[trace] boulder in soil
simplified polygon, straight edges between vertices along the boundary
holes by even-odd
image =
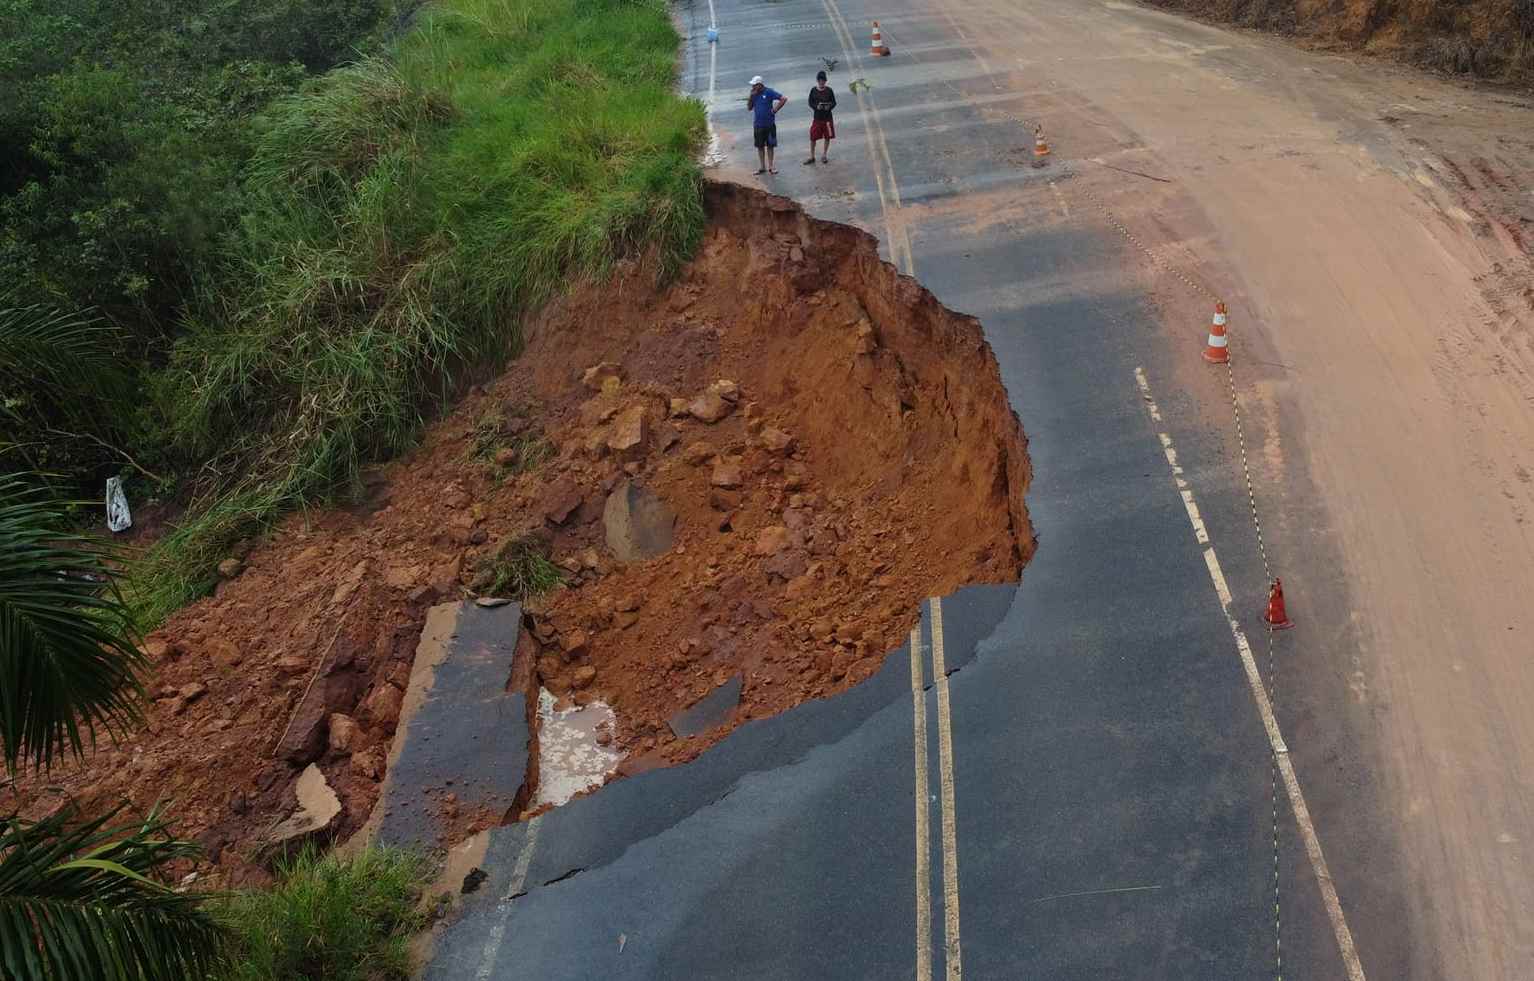
[[[361,708],[363,716],[376,725],[391,726],[398,720],[403,706],[404,692],[392,683],[385,682],[377,687],[362,704]]]
[[[774,427],[764,427],[759,437],[763,446],[770,452],[781,455],[791,452],[795,443],[794,437],[790,434]]]
[[[716,392],[709,391],[693,400],[688,407],[689,414],[701,421],[707,423],[717,423],[731,412],[733,405]]]
[[[632,481],[624,480],[609,495],[603,516],[604,531],[608,549],[622,562],[635,562],[654,558],[670,550],[674,541],[676,514],[666,503],[651,491]]]
[[[716,460],[711,476],[710,482],[713,487],[728,490],[738,489],[743,483],[743,470],[742,461],[738,458],[729,458],[721,457]]]
[[[228,580],[238,577],[244,570],[244,563],[238,558],[230,557],[220,562],[217,567],[217,571],[222,578]]]
[[[357,723],[350,716],[340,713],[334,713],[329,717],[328,730],[328,746],[334,752],[344,754],[351,753],[357,743],[359,729]]]
[[[549,490],[544,509],[544,516],[548,522],[557,526],[565,523],[571,514],[579,508],[583,499],[581,491],[575,482],[566,476],[556,482]]]
[[[715,451],[711,445],[705,442],[694,442],[683,451],[683,460],[690,465],[699,466],[713,459]]]
[[[634,405],[619,414],[613,424],[607,440],[607,446],[616,455],[631,457],[643,454],[649,435],[649,429],[644,405]]]

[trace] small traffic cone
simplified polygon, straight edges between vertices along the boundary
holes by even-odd
[[[1287,615],[1281,580],[1275,579],[1271,587],[1267,608],[1264,615],[1264,620],[1272,630],[1276,630],[1292,628],[1294,624]]]
[[[1035,128],[1034,163],[1035,167],[1042,167],[1046,163],[1045,159],[1050,153],[1050,148],[1042,133],[1042,124],[1038,124]]]
[[[1220,364],[1228,362],[1228,341],[1226,333],[1227,316],[1226,305],[1222,302],[1217,302],[1207,343],[1203,356],[1205,360],[1211,363]]]
[[[889,48],[883,44],[881,32],[878,21],[873,21],[873,28],[871,46],[871,56],[876,57],[890,56],[891,52]]]

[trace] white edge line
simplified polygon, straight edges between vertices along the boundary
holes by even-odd
[[[1366,977],[1299,782],[1249,643],[1233,611],[1233,598],[1213,547],[1207,547],[1203,553],[1211,580],[1236,644],[1245,673],[1277,765],[1314,874],[1350,981],[1366,981]],[[1159,422],[1160,417],[1142,367],[1136,367],[1135,372],[1137,382],[1153,419]],[[1200,528],[1190,488],[1182,491],[1197,536]],[[1170,437],[1159,433],[1164,449],[1171,450]],[[1201,545],[1208,537],[1199,537]]]
[[[930,829],[929,784],[927,756],[927,737],[923,680],[924,669],[921,648],[921,626],[919,621],[910,634],[911,681],[913,700],[913,724],[916,852],[915,859],[916,917],[915,956],[917,981],[931,981],[931,963]]]
[[[528,820],[524,840],[512,875],[505,892],[498,903],[499,916],[490,929],[479,968],[476,973],[476,981],[490,981],[511,913],[511,899],[524,888],[532,856],[535,850],[543,814]]]

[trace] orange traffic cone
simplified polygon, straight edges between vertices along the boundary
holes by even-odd
[[[890,56],[891,52],[889,48],[883,44],[881,32],[878,22],[874,20],[871,47],[871,56],[876,57]]]
[[[1219,364],[1228,362],[1228,340],[1226,334],[1227,315],[1225,303],[1217,301],[1210,332],[1203,357],[1207,362]]]
[[[1034,148],[1035,166],[1043,166],[1045,162],[1044,158],[1050,154],[1050,148],[1043,135],[1042,130],[1042,123],[1035,126],[1035,144]]]
[[[1275,579],[1271,587],[1267,608],[1264,615],[1264,620],[1272,630],[1288,629],[1295,625],[1287,615],[1281,580]]]

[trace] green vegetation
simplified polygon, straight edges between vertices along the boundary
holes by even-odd
[[[548,544],[536,535],[525,535],[503,541],[492,555],[486,557],[477,572],[473,587],[482,594],[521,600],[558,588],[563,582],[562,572],[548,559]]]
[[[250,120],[275,98],[351,56],[355,46],[393,22],[393,0],[0,0],[0,306],[46,305],[65,311],[94,311],[105,322],[93,334],[93,353],[121,363],[120,376],[141,383],[163,359],[185,308],[209,283],[213,265],[246,206],[241,174],[254,149]],[[46,464],[99,491],[100,478],[123,464],[123,446],[137,444],[136,456],[158,457],[160,423],[150,401],[133,393],[62,419],[1,377],[0,403],[26,402],[34,419],[0,418],[0,468]]]
[[[114,552],[99,539],[65,531],[61,505],[16,476],[0,476],[0,746],[8,773],[24,762],[46,770],[61,756],[80,756],[97,731],[117,733],[139,720],[143,692],[138,676],[147,665],[136,645],[131,617],[117,590],[111,569]]]
[[[226,904],[224,917],[236,935],[227,976],[232,981],[390,981],[409,978],[409,937],[426,924],[417,907],[425,871],[423,860],[408,852],[372,849],[349,858],[305,852],[280,871],[273,889],[234,896]]]
[[[68,808],[37,822],[10,816],[0,820],[0,976],[18,981],[90,977],[154,981],[203,976],[219,957],[224,933],[197,896],[174,892],[156,879],[169,863],[196,857],[196,845],[173,838],[157,811],[140,823],[115,825],[115,812],[88,818]],[[61,756],[81,757],[98,732],[115,734],[140,718],[142,656],[135,645],[130,613],[114,586],[112,551],[101,543],[66,531],[61,506],[20,477],[0,477],[0,749],[8,774],[27,764],[45,771]]]
[[[530,409],[524,406],[513,406],[500,411],[487,412],[475,425],[471,451],[473,458],[485,464],[498,476],[524,473],[535,469],[555,457],[557,450],[532,420]]]
[[[173,981],[206,976],[222,959],[226,933],[197,894],[176,892],[154,878],[170,862],[197,857],[198,846],[172,837],[157,812],[140,823],[113,825],[113,812],[88,820],[67,809],[36,823],[12,817],[0,822],[0,974],[14,981],[60,981],[67,978],[121,979],[125,981]]]
[[[130,594],[146,627],[212,586],[212,568],[230,543],[354,484],[362,464],[401,452],[465,370],[516,353],[519,316],[577,283],[600,278],[621,258],[640,258],[666,277],[697,248],[704,219],[694,150],[704,131],[703,109],[673,92],[677,38],[661,0],[442,0],[417,10],[411,27],[386,44],[299,86],[306,73],[345,56],[345,43],[386,17],[383,0],[195,0],[188,15],[166,0],[64,0],[0,0],[0,19],[26,25],[29,40],[0,52],[0,75],[31,85],[39,101],[5,101],[0,122],[29,149],[0,162],[0,258],[16,308],[45,301],[65,310],[100,309],[105,321],[64,315],[81,347],[131,367],[128,397],[104,395],[65,422],[63,406],[86,407],[74,390],[108,393],[106,379],[61,377],[53,387],[14,385],[0,361],[0,406],[12,406],[0,449],[72,474],[96,495],[103,475],[128,467],[163,476],[133,487],[136,499],[173,491],[191,504],[186,521],[137,565]],[[536,467],[549,448],[531,437],[517,442],[510,470]],[[56,52],[50,46],[94,17],[107,25]]]

